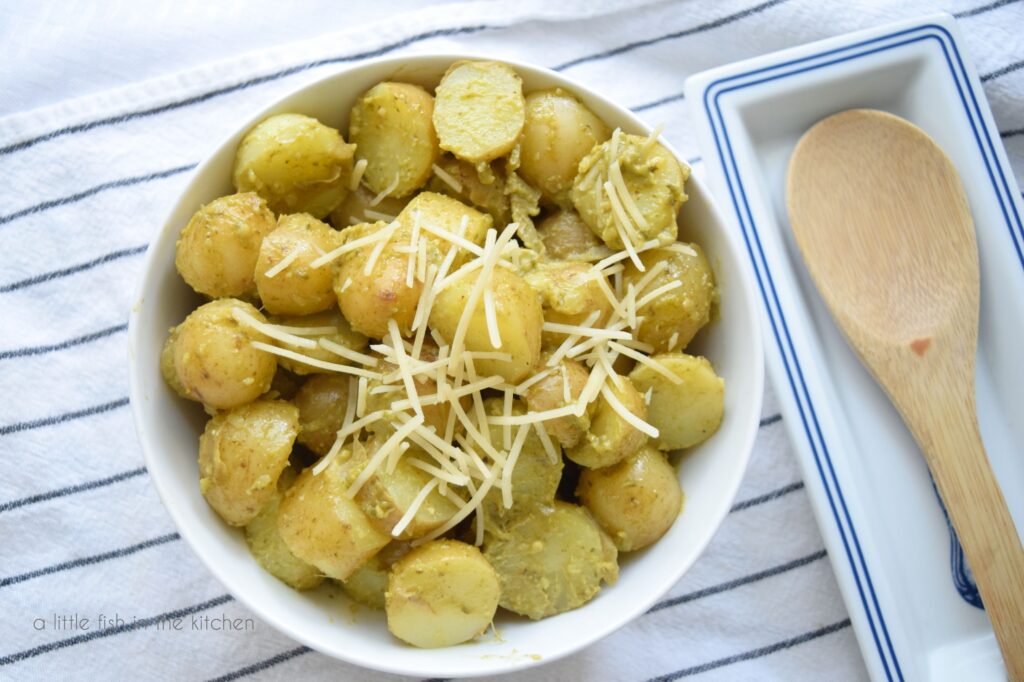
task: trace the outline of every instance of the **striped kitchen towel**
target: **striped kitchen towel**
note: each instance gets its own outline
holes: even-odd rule
[[[145,248],[197,161],[245,115],[296,86],[343,66],[379,55],[434,51],[484,53],[551,66],[631,107],[652,123],[666,123],[665,135],[701,174],[681,90],[685,77],[706,68],[901,18],[945,9],[960,16],[967,49],[977,66],[1020,182],[1024,167],[1024,4],[1012,0],[892,3],[803,0],[743,0],[623,3],[606,0],[475,2],[457,4],[363,3],[350,9],[322,0],[299,3],[216,3],[180,2],[70,4],[50,0],[0,12],[4,65],[0,79],[0,254],[0,386],[6,394],[0,406],[0,679],[390,679],[313,653],[258,620],[224,591],[180,539],[147,478],[127,406],[125,335],[127,314]],[[862,680],[866,673],[770,389],[755,452],[737,502],[706,553],[666,598],[629,626],[575,655],[505,680]],[[174,632],[156,626],[176,615],[191,626]]]

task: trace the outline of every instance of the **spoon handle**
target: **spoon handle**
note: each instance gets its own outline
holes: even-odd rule
[[[1012,518],[991,468],[980,436],[973,392],[937,391],[933,385],[929,400],[917,401],[916,409],[904,410],[904,415],[925,455],[975,578],[1001,650],[1010,680],[1024,681],[1024,551]]]

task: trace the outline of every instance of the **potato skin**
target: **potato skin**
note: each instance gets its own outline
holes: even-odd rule
[[[174,346],[174,367],[181,384],[191,399],[199,401],[214,409],[229,409],[252,401],[268,390],[275,374],[276,360],[271,353],[251,347],[251,341],[269,342],[264,335],[236,321],[231,314],[236,306],[262,322],[266,320],[250,303],[229,298],[215,300],[194,310],[178,328],[178,336]]]
[[[308,214],[281,215],[276,229],[263,240],[256,265],[255,278],[257,290],[266,310],[272,314],[283,315],[308,315],[334,307],[335,301],[333,290],[333,269],[327,266],[312,268],[310,264],[323,253],[330,251],[340,244],[339,233],[326,224]],[[295,249],[299,249],[298,256],[281,271],[271,277],[265,274]]]
[[[707,324],[718,296],[713,272],[701,247],[696,243],[686,245],[695,252],[696,256],[668,249],[653,249],[642,254],[640,258],[648,270],[656,266],[659,261],[665,261],[668,265],[648,286],[646,291],[651,291],[670,282],[680,281],[683,285],[663,294],[636,311],[644,317],[637,332],[637,339],[654,346],[657,352],[683,351],[699,330]],[[630,261],[623,273],[624,284],[634,283],[643,276]],[[677,335],[673,346],[669,348],[673,335]]]
[[[196,291],[212,298],[229,297],[251,298],[255,293],[254,271],[262,239],[276,228],[276,220],[263,199],[252,191],[218,198],[200,208],[182,230],[176,245],[175,265],[184,280]]]
[[[653,388],[647,421],[659,429],[659,436],[653,443],[661,450],[672,450],[691,447],[704,441],[717,431],[723,418],[724,406],[724,381],[717,376],[711,364],[706,358],[679,353],[669,353],[652,356],[659,362],[677,376],[683,379],[682,384],[675,384],[645,365],[639,364],[629,376],[639,390],[644,392]]]
[[[591,420],[591,428],[576,446],[567,450],[566,455],[575,462],[585,467],[596,468],[611,466],[635,452],[646,443],[648,436],[624,420],[607,401],[602,394],[597,400]],[[616,397],[635,415],[646,421],[647,410],[643,397],[629,379],[623,378],[623,386],[620,390],[610,379],[607,385]]]
[[[293,469],[285,468],[279,480],[276,493],[255,518],[245,526],[246,541],[252,555],[263,568],[289,586],[300,591],[312,589],[323,583],[324,576],[313,566],[295,557],[281,538],[278,529],[277,522],[280,502],[284,491],[291,485],[297,475]]]
[[[689,167],[681,165],[669,151],[657,142],[646,152],[647,137],[627,134],[619,134],[617,155],[624,181],[646,222],[646,227],[635,226],[640,238],[639,243],[653,239],[664,245],[675,241],[678,233],[676,217],[687,196],[682,188],[689,175]],[[583,220],[609,247],[618,250],[624,247],[617,228],[612,207],[606,192],[597,192],[597,183],[607,181],[612,162],[611,149],[613,143],[610,139],[597,146],[581,161],[570,195],[573,204]]]
[[[213,509],[230,525],[242,526],[252,521],[264,506],[274,497],[278,479],[285,467],[298,431],[298,409],[284,401],[265,401],[261,400],[220,413],[209,420],[199,441],[200,490]]]
[[[606,125],[585,106],[569,93],[557,88],[532,93],[526,97],[525,122],[521,140],[521,164],[519,172],[527,182],[541,191],[547,200],[563,206],[571,205],[569,195],[580,161],[598,144],[608,139],[610,133]]]
[[[615,546],[584,508],[561,501],[554,501],[551,507],[535,509],[485,538],[484,555],[497,573],[501,587],[501,607],[536,620],[577,608],[592,599],[600,589],[602,581],[611,584],[618,578],[617,552]]]
[[[388,320],[394,319],[403,335],[409,335],[417,304],[424,284],[414,277],[412,286],[406,286],[408,255],[396,251],[393,246],[403,243],[397,233],[382,250],[369,276],[363,273],[374,246],[370,245],[346,255],[338,268],[333,288],[341,312],[354,330],[369,337],[380,339],[388,335]],[[354,231],[353,236],[361,237],[386,228],[386,223],[380,222],[373,225],[358,226],[349,229]],[[406,235],[404,242],[409,242]]]
[[[487,231],[492,227],[493,221],[490,216],[475,209],[452,197],[432,192],[421,192],[408,203],[398,216],[404,230],[410,230],[418,213],[421,223],[437,227],[458,236],[464,219],[466,222],[465,239],[480,246],[484,244]],[[427,238],[434,248],[428,251],[430,262],[439,265],[451,246],[447,240],[424,231],[420,233]],[[456,267],[470,254],[459,248],[460,257],[455,260]],[[404,231],[405,242],[409,240],[409,233]]]
[[[179,378],[175,366],[175,352],[180,326],[171,328],[161,351],[160,364],[161,374],[165,382],[178,396],[188,399],[193,399]]]
[[[299,425],[298,442],[320,456],[327,454],[336,439],[336,434],[342,425],[349,398],[349,377],[334,374],[313,375],[304,383],[295,396],[293,401],[299,412]]]
[[[683,495],[675,470],[662,453],[649,444],[613,466],[597,469],[583,469],[577,489],[577,496],[599,524],[609,535],[619,551],[634,551],[652,544],[665,534],[682,511]]]
[[[544,218],[536,228],[546,249],[546,256],[552,260],[571,261],[597,261],[611,254],[603,242],[583,221],[575,210],[559,210]]]
[[[385,595],[388,585],[389,573],[392,565],[412,549],[411,543],[401,541],[393,541],[368,560],[343,582],[343,587],[346,594],[355,601],[363,605],[380,610],[385,609]]]
[[[455,645],[469,640],[483,633],[492,621],[498,605],[500,588],[495,571],[476,547],[454,540],[436,540],[416,548],[394,564],[389,577],[385,606],[389,630],[401,640],[422,648],[434,648]]]
[[[306,213],[322,219],[345,199],[351,175],[355,145],[347,144],[339,132],[310,117],[298,114],[286,113],[271,116],[259,123],[244,136],[236,153],[233,174],[234,185],[239,192],[254,191],[265,199],[275,214]]]
[[[436,89],[436,98],[433,119],[441,148],[473,163],[490,161],[506,154],[512,150],[525,124],[525,101],[520,77],[507,65],[496,62],[466,62],[453,63]]]
[[[335,306],[330,310],[303,316],[283,316],[270,318],[273,324],[297,327],[334,327],[337,331],[333,333],[322,335],[303,334],[303,338],[318,341],[322,338],[358,352],[364,351],[368,345],[368,338],[353,330],[347,321]],[[339,364],[350,365],[350,361],[319,345],[315,348],[301,348],[286,342],[275,339],[271,342],[279,347],[297,352],[324,361]],[[303,362],[278,356],[278,365],[298,375],[327,374],[332,372]]]
[[[594,277],[601,277],[588,262],[551,262],[539,264],[525,276],[527,283],[541,295],[544,322],[581,326],[594,311],[600,312],[598,318],[591,326],[600,328],[605,325],[611,313],[611,304]],[[543,331],[542,336],[542,347],[546,350],[555,350],[568,336],[560,332]]]
[[[570,398],[575,401],[579,398],[589,377],[589,372],[583,364],[571,359],[564,359],[558,364],[566,366],[564,379],[561,369],[557,369],[528,388],[524,397],[530,411],[537,412],[560,408],[566,405],[564,397],[564,385],[567,379]],[[591,426],[590,416],[586,411],[581,417],[571,415],[544,422],[547,433],[565,448],[575,447]],[[546,367],[546,361],[541,363]]]
[[[305,469],[285,494],[279,510],[278,525],[281,537],[295,556],[315,566],[328,577],[344,581],[360,566],[388,543],[391,537],[376,530],[354,501],[344,495],[347,470],[344,463],[352,449],[344,449],[319,475],[314,475],[312,468]]]
[[[438,142],[432,120],[434,105],[433,97],[421,87],[407,83],[380,82],[358,98],[350,113],[349,140],[357,146],[358,156],[369,161],[362,180],[374,193],[379,193],[391,186],[397,174],[399,182],[390,195],[398,198],[405,197],[425,184],[432,172],[432,166],[439,154]]]
[[[540,359],[543,318],[541,304],[536,293],[519,275],[499,266],[494,269],[490,287],[493,294],[497,323],[502,343],[502,348],[492,347],[487,327],[483,296],[480,296],[469,323],[465,338],[465,350],[483,352],[495,351],[509,353],[512,360],[476,360],[475,367],[479,376],[500,375],[508,382],[515,383],[525,378],[537,365]],[[472,289],[480,273],[476,270],[462,275],[436,297],[428,322],[447,342],[451,343]]]

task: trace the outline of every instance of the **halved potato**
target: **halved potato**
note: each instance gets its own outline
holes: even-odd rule
[[[347,462],[353,450],[361,448],[361,443],[343,449],[319,475],[313,474],[313,468],[306,468],[285,494],[279,510],[278,525],[281,537],[295,556],[315,566],[328,577],[343,581],[391,540],[389,536],[378,531],[362,511],[357,503],[346,496]]]
[[[349,140],[357,146],[357,156],[368,161],[362,180],[374,193],[380,193],[394,186],[389,195],[398,198],[404,197],[423,186],[430,177],[433,165],[439,153],[437,137],[432,120],[434,105],[433,97],[421,87],[406,83],[380,82],[358,98],[350,113]]]
[[[563,206],[571,205],[568,196],[580,162],[594,146],[606,140],[610,134],[607,126],[574,96],[560,89],[532,92],[526,97],[525,124],[522,137],[520,173],[527,182],[541,191],[548,200]]]
[[[676,384],[647,365],[639,364],[629,376],[640,392],[652,391],[647,421],[659,429],[659,435],[654,441],[659,450],[672,450],[694,446],[704,441],[716,432],[720,425],[724,410],[724,380],[717,376],[711,364],[706,358],[679,353],[667,353],[651,357],[682,380],[681,384]]]
[[[246,525],[245,530],[246,541],[253,556],[264,569],[294,589],[302,591],[315,588],[323,582],[324,576],[318,569],[296,557],[288,548],[280,536],[277,522],[280,503],[283,493],[295,480],[297,474],[292,468],[285,468],[279,479],[276,493],[255,518]]]
[[[591,427],[577,445],[566,452],[568,457],[584,467],[597,468],[609,466],[618,462],[635,452],[646,443],[648,436],[622,417],[602,394],[597,400],[591,420]],[[623,377],[622,388],[618,387],[609,379],[607,385],[614,396],[634,415],[646,421],[647,410],[643,397],[629,379]]]
[[[683,495],[675,470],[663,454],[651,445],[647,445],[613,466],[597,469],[583,469],[577,489],[578,497],[610,537],[620,551],[634,551],[654,543],[666,533],[682,510]]]
[[[484,547],[484,555],[497,573],[501,587],[500,606],[535,620],[577,608],[590,600],[599,592],[602,582],[614,583],[618,576],[617,554],[616,547],[584,508],[561,501],[554,501],[551,506],[540,507],[520,517],[497,533],[488,535]]]
[[[484,632],[493,619],[498,605],[500,588],[494,569],[474,546],[454,540],[438,540],[420,546],[395,563],[390,574],[385,606],[389,630],[398,638],[415,646],[429,648],[449,646],[469,640]]]
[[[653,249],[641,254],[640,259],[648,272],[664,261],[665,269],[655,276],[639,296],[670,283],[681,282],[682,286],[665,292],[637,310],[638,315],[644,316],[636,335],[639,340],[652,345],[660,352],[683,351],[699,330],[709,322],[717,296],[714,274],[702,248],[696,244],[679,244],[665,248]],[[623,277],[624,284],[635,283],[645,276],[631,262],[627,262]]]
[[[502,267],[495,267],[489,288],[494,300],[495,319],[501,343],[500,348],[492,345],[487,322],[484,295],[480,295],[469,320],[464,340],[465,349],[469,351],[507,353],[511,359],[479,359],[474,363],[479,376],[500,375],[508,382],[515,383],[525,378],[537,365],[540,359],[543,318],[541,304],[535,291],[518,275]],[[430,315],[429,324],[450,344],[453,340],[475,282],[479,279],[480,271],[475,270],[461,275],[437,296]]]
[[[248,524],[275,495],[278,479],[285,468],[298,431],[298,409],[286,402],[258,400],[220,413],[210,419],[199,439],[199,456],[200,490],[211,507],[230,525],[241,526]]]
[[[322,219],[346,198],[351,175],[355,145],[347,144],[338,131],[311,117],[292,113],[273,115],[259,123],[244,136],[237,150],[233,174],[234,185],[239,192],[254,191],[266,200],[275,214],[306,213]]]
[[[410,463],[409,458],[418,458],[428,463],[433,463],[427,455],[414,446],[397,461],[393,470],[389,471],[386,462],[377,467],[356,494],[355,499],[369,520],[380,531],[400,540],[408,540],[423,536],[447,522],[458,511],[454,504],[434,487],[419,506],[404,529],[397,535],[392,531],[410,509],[415,499],[434,477]],[[369,440],[365,448],[356,448],[349,463],[348,483],[362,473],[385,439],[382,435]]]
[[[433,119],[440,143],[440,147],[470,162],[488,162],[508,153],[516,143],[525,123],[525,101],[520,77],[507,65],[496,62],[467,62],[455,63],[443,77],[436,90],[436,99]]]

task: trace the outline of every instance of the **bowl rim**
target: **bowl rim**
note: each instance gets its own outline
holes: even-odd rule
[[[430,670],[429,674],[457,678],[510,673],[556,661],[590,646],[635,620],[681,580],[704,552],[724,521],[744,479],[759,428],[759,417],[764,391],[764,364],[760,315],[753,299],[756,290],[749,262],[743,257],[738,235],[723,215],[707,185],[691,173],[686,183],[698,188],[730,253],[739,280],[733,289],[744,291],[751,299],[744,314],[749,343],[752,349],[753,418],[749,423],[730,427],[742,430],[740,461],[723,492],[724,504],[696,543],[692,561],[666,573],[666,577],[647,598],[635,600],[631,608],[604,623],[597,622],[586,635],[539,660],[525,656],[498,669],[489,668],[448,670],[441,668]],[[246,592],[237,589],[224,567],[213,562],[201,548],[177,503],[169,481],[158,475],[152,475],[154,464],[159,471],[160,448],[150,446],[142,405],[145,397],[136,349],[141,345],[139,312],[145,305],[145,295],[160,255],[157,248],[147,248],[129,312],[127,353],[131,412],[145,464],[157,493],[182,538],[204,566],[232,597],[277,631],[318,653],[367,669],[395,674],[423,676],[425,670],[356,651],[324,651],[302,633],[283,623],[276,616],[276,609],[266,609]],[[490,53],[470,52],[429,51],[405,55],[378,57],[332,69],[273,98],[216,142],[202,160],[188,175],[188,180],[166,212],[162,226],[149,239],[152,246],[169,230],[180,229],[172,220],[184,204],[196,181],[224,152],[224,147],[275,111],[284,101],[321,87],[326,81],[348,73],[393,65],[396,69],[423,61],[498,61],[519,70],[552,79],[581,99],[596,100],[611,109],[637,130],[650,134],[654,129],[632,111],[583,83],[547,67]],[[660,142],[681,163],[686,162],[669,142],[661,137]]]

